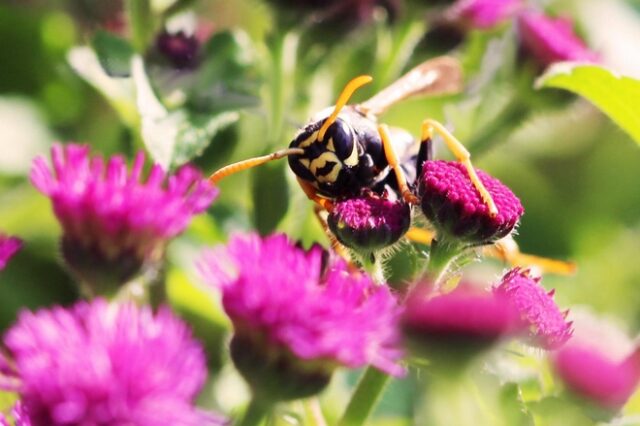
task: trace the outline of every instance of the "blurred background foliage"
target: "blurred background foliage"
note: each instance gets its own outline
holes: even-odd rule
[[[180,143],[168,164],[175,166],[191,158],[207,173],[228,162],[283,148],[312,114],[332,103],[346,80],[367,72],[375,77],[374,83],[356,94],[354,100],[362,100],[384,87],[413,65],[444,52],[455,55],[464,64],[468,86],[465,93],[454,96],[407,101],[394,107],[382,120],[418,134],[421,120],[428,116],[445,122],[469,148],[476,164],[508,184],[521,199],[526,210],[516,238],[524,252],[577,261],[578,273],[570,277],[545,277],[544,285],[556,289],[560,307],[586,306],[623,324],[631,337],[640,332],[640,149],[629,137],[589,103],[557,90],[534,91],[530,83],[541,70],[524,63],[518,53],[513,28],[467,33],[464,39],[438,31],[431,19],[448,1],[407,0],[400,9],[380,8],[358,26],[350,21],[315,26],[300,10],[294,18],[258,0],[205,0],[197,2],[158,2],[168,25],[194,25],[205,34],[195,63],[179,69],[154,47],[157,31],[148,31],[145,76],[155,95],[172,123],[178,122]],[[47,152],[53,141],[84,141],[106,156],[120,151],[129,155],[144,147],[139,127],[146,114],[137,115],[134,103],[118,92],[120,83],[131,84],[130,45],[118,43],[129,37],[118,18],[119,2],[83,0],[4,0],[0,5],[0,229],[25,239],[25,248],[0,275],[0,330],[9,326],[20,308],[71,302],[77,297],[70,278],[61,266],[57,246],[59,228],[46,199],[29,184],[28,173],[32,157]],[[217,386],[228,386],[221,348],[227,323],[211,294],[201,288],[192,263],[203,245],[224,241],[230,232],[257,229],[264,233],[279,229],[307,243],[326,240],[285,162],[231,177],[221,184],[222,195],[206,215],[196,219],[187,233],[170,244],[167,279],[170,298],[208,344],[213,369],[224,371]],[[640,78],[640,0],[559,0],[539,2],[550,10],[576,17],[581,33],[615,70]],[[380,407],[380,425],[403,425],[413,402],[421,400],[411,379],[393,384]],[[346,394],[344,383],[353,383],[353,375],[336,380],[324,403],[329,420],[339,414]],[[421,253],[407,244],[393,260],[395,280],[406,279]],[[546,407],[543,424],[582,424],[563,409],[563,423],[553,419],[559,409],[550,398],[536,404]],[[505,266],[494,261],[493,267],[472,267],[469,274],[492,281]],[[498,405],[510,392],[526,400],[528,393],[507,386],[487,396]],[[77,46],[93,46],[105,75],[98,76],[90,63],[91,55]],[[528,424],[517,407],[509,424]],[[216,401],[222,408],[234,407],[232,394]],[[636,398],[627,410],[640,415],[640,399]],[[474,404],[462,399],[460,405],[473,414]],[[514,101],[524,109],[509,110]],[[436,420],[448,413],[430,413]]]

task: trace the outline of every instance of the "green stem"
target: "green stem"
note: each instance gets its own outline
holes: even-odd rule
[[[250,403],[245,412],[244,416],[237,426],[255,426],[259,425],[266,416],[270,410],[270,406],[267,404],[254,397],[250,400]]]
[[[449,267],[454,259],[462,252],[463,248],[458,244],[438,241],[434,239],[430,248],[429,261],[426,272],[427,276],[432,280],[436,289],[440,287],[444,278],[448,271]]]
[[[144,53],[149,43],[154,30],[152,13],[151,9],[150,0],[126,0],[126,10],[128,15],[133,45],[136,50],[141,53]]]
[[[380,399],[386,386],[390,380],[390,376],[383,372],[371,366],[369,366],[360,380],[351,398],[343,415],[337,426],[359,426],[364,425],[370,415]]]
[[[270,110],[269,136],[268,143],[280,145],[282,137],[285,121],[284,116],[287,102],[289,98],[287,89],[291,84],[292,73],[295,66],[299,36],[293,32],[285,32],[283,33],[276,33],[273,37],[269,47],[271,54],[271,63],[269,92]]]
[[[376,284],[381,285],[385,284],[385,278],[381,260],[379,255],[374,252],[361,254],[362,260],[362,267],[372,278]]]

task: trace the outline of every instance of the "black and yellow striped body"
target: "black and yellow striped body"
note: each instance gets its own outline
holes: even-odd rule
[[[320,195],[333,199],[356,196],[365,188],[380,192],[390,187],[396,189],[395,180],[389,170],[376,122],[350,107],[346,107],[341,113],[338,118],[328,129],[322,141],[318,135],[324,119],[312,123],[303,128],[289,146],[291,148],[303,148],[304,155],[292,155],[288,157],[289,165],[297,176],[315,187]],[[417,152],[413,153],[418,147],[410,135],[405,132],[394,139],[394,144],[411,182],[415,180]]]

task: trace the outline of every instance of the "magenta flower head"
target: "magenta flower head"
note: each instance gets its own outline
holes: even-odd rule
[[[519,199],[504,184],[480,170],[476,170],[478,175],[492,197],[498,210],[498,215],[491,216],[488,208],[472,183],[464,166],[458,162],[436,160],[424,162],[418,190],[421,200],[422,211],[438,231],[438,241],[461,242],[473,245],[488,244],[508,235],[517,224],[524,211]]]
[[[401,200],[392,200],[387,197],[378,195],[372,192],[367,192],[361,196],[347,199],[336,202],[333,210],[328,217],[328,225],[335,236],[342,244],[363,254],[375,252],[391,245],[398,241],[408,231],[411,220],[411,213],[410,206]]]
[[[518,16],[518,26],[520,42],[524,49],[544,66],[548,65],[554,62],[567,61],[598,62],[600,57],[587,47],[585,43],[575,34],[572,21],[566,18],[554,18],[538,12],[529,11]]]
[[[397,321],[399,310],[396,299],[385,286],[376,286],[366,274],[348,271],[344,261],[325,262],[323,250],[316,246],[307,252],[296,246],[284,235],[275,235],[264,238],[254,235],[233,237],[227,246],[207,251],[201,263],[201,268],[207,280],[221,290],[223,306],[233,323],[235,332],[231,345],[231,356],[237,368],[251,386],[256,397],[272,401],[296,399],[318,393],[328,382],[332,371],[338,366],[357,368],[370,364],[390,374],[399,375],[404,371],[397,363],[401,355],[398,345]]]
[[[471,28],[484,30],[492,28],[514,16],[524,5],[524,0],[458,0],[450,7],[446,13],[448,18]]]
[[[22,245],[22,241],[15,237],[8,236],[0,232],[0,272],[4,269],[11,258],[21,249]]]
[[[213,417],[194,407],[194,400],[204,384],[207,374],[203,347],[192,337],[189,327],[164,307],[154,314],[150,307],[138,307],[132,304],[111,305],[99,298],[91,302],[81,302],[69,309],[58,307],[34,312],[22,312],[17,322],[7,333],[4,340],[20,383],[17,389],[20,397],[23,415],[34,426],[91,425],[136,425],[140,426],[189,425],[197,426],[211,424]]]
[[[517,313],[510,302],[500,295],[478,290],[463,284],[452,292],[442,295],[432,296],[425,290],[426,286],[420,287],[412,291],[407,300],[406,309],[402,318],[402,328],[414,355],[425,358],[439,366],[448,367],[459,370],[467,364],[477,355],[487,350],[503,338],[521,334],[522,328]]]
[[[569,344],[558,352],[553,359],[554,369],[571,393],[593,406],[599,407],[605,412],[614,413],[621,409],[635,390],[640,380],[640,358],[637,351],[624,360],[615,360],[599,350],[589,346],[578,344]]]
[[[200,48],[200,43],[195,35],[188,35],[182,31],[171,33],[164,31],[156,37],[156,48],[171,65],[178,69],[190,69],[196,66],[198,62],[198,56]]]
[[[563,345],[572,335],[571,323],[565,320],[568,311],[562,314],[553,299],[554,291],[548,292],[540,285],[540,278],[531,276],[529,271],[516,268],[506,274],[494,289],[494,293],[501,295],[510,301],[519,313],[522,321],[529,331],[529,342],[533,345],[549,350],[556,349]]]
[[[157,261],[162,255],[167,242],[185,229],[193,215],[203,212],[216,197],[217,191],[192,167],[183,167],[174,174],[169,176],[158,164],[153,165],[146,180],[142,175],[145,158],[143,152],[137,155],[130,172],[122,156],[115,156],[106,161],[100,156],[90,156],[88,146],[71,144],[66,146],[56,145],[52,149],[52,168],[48,166],[44,158],[35,158],[31,173],[31,180],[35,187],[51,199],[54,212],[63,227],[62,250],[66,261],[80,280],[93,286],[94,291],[110,291],[136,274],[145,263]]]

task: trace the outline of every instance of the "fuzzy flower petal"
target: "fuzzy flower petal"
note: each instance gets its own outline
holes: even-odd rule
[[[457,239],[475,244],[486,244],[497,240],[506,236],[514,229],[524,212],[521,202],[508,187],[481,170],[477,170],[478,176],[492,197],[498,210],[498,214],[493,217],[489,214],[489,210],[477,190],[473,185],[464,166],[458,162],[436,160],[425,162],[420,180],[419,193],[422,198],[421,205],[425,216],[429,219],[442,235],[452,239]]]
[[[454,20],[463,22],[473,28],[482,29],[489,29],[501,23],[515,15],[518,10],[522,8],[524,4],[523,0],[459,0],[447,10],[447,15]]]
[[[264,337],[270,345],[289,351],[301,360],[336,363],[355,368],[370,364],[395,375],[401,374],[403,369],[396,364],[401,355],[398,345],[396,322],[399,312],[396,300],[387,287],[375,285],[366,274],[349,272],[342,261],[330,263],[326,272],[323,268],[323,252],[318,246],[308,251],[298,248],[284,235],[274,235],[263,239],[255,234],[243,237],[233,237],[227,246],[209,251],[205,255],[200,267],[208,281],[222,290],[224,309],[231,318],[237,333],[257,333]]]
[[[554,366],[557,373],[571,391],[604,408],[616,411],[621,408],[634,391],[640,379],[640,360],[636,354],[632,354],[629,358],[621,362],[617,362],[609,358],[603,353],[589,346],[577,345],[569,345],[558,352],[554,358]]]
[[[554,62],[565,61],[599,62],[599,56],[587,47],[585,43],[575,34],[572,21],[566,18],[553,18],[538,12],[529,11],[518,16],[519,33],[522,45],[543,65],[548,65]]]
[[[21,249],[22,245],[22,241],[15,237],[11,237],[4,234],[0,233],[0,271],[4,269],[11,258]]]
[[[204,383],[207,373],[203,348],[192,336],[187,326],[166,308],[161,308],[155,315],[149,307],[140,308],[134,305],[111,305],[98,298],[93,303],[81,302],[69,309],[58,307],[20,314],[18,321],[7,333],[4,342],[14,360],[16,372],[21,381],[19,391],[24,414],[33,426],[52,426],[78,424],[133,424],[141,426],[182,425],[206,425],[205,416],[194,407],[193,402]]]
[[[494,293],[502,295],[512,302],[520,314],[521,318],[529,329],[532,344],[545,349],[556,349],[564,344],[572,336],[571,324],[565,320],[566,315],[561,312],[553,300],[553,292],[547,293],[540,284],[540,278],[531,277],[528,271],[515,268],[507,273],[494,289]]]

